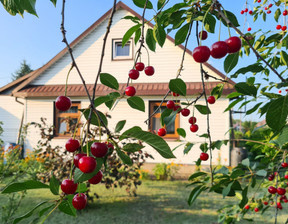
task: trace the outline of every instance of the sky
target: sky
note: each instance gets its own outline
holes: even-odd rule
[[[58,0],[56,8],[49,0],[38,0],[36,4],[36,10],[39,17],[25,13],[23,19],[20,15],[12,16],[7,13],[0,4],[0,27],[2,31],[0,37],[0,87],[5,85],[12,81],[12,74],[20,67],[20,63],[25,59],[32,69],[36,69],[47,63],[52,58],[66,46],[62,41],[62,35],[60,31],[61,15],[62,1]],[[65,26],[67,31],[67,38],[70,43],[113,6],[113,0],[107,0],[103,1],[95,0],[83,0],[81,1],[71,0],[66,2]],[[231,4],[232,0],[220,0],[225,9],[234,12],[239,18],[239,24],[242,24],[241,30],[247,29],[248,23],[243,27],[245,17],[240,15],[240,10],[245,7],[245,0],[233,0],[233,4]],[[223,66],[223,60],[210,59],[209,63],[224,73]],[[218,32],[216,28],[216,34],[210,34],[205,44],[209,47],[218,40]],[[141,14],[142,10],[134,5],[132,0],[123,0],[122,2]],[[227,28],[222,25],[221,34],[221,39],[224,40],[228,38]],[[251,60],[256,61],[256,57],[252,56],[248,59],[243,59],[239,63],[240,66],[246,65],[248,60],[251,65]],[[252,19],[248,17],[249,26],[257,28],[257,24],[253,24]],[[192,50],[197,45],[195,40],[187,47]],[[153,11],[148,10],[146,19],[151,19]],[[241,81],[245,81],[243,76],[234,81]],[[153,5],[156,6],[157,0],[152,0]],[[173,3],[180,2],[177,0],[172,0]],[[230,33],[236,35],[235,30]],[[250,10],[252,7],[248,5]],[[249,1],[252,5],[252,0]]]

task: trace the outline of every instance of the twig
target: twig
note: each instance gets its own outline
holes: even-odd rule
[[[252,50],[256,56],[258,58],[256,59],[261,59],[278,77],[282,82],[286,83],[287,81],[264,59],[250,43],[248,39],[245,34],[244,34],[228,19],[222,11],[220,7],[221,7],[217,0],[213,0],[216,10],[217,8],[218,14],[218,15],[224,19],[226,23],[234,29],[246,42]]]

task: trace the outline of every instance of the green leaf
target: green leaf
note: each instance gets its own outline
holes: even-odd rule
[[[194,188],[191,192],[188,199],[188,204],[191,206],[193,203],[201,193],[201,192],[206,190],[208,188],[204,186],[198,186]]]
[[[222,95],[224,87],[224,84],[218,84],[217,86],[212,89],[211,94],[212,95],[216,97],[216,99],[219,99]]]
[[[138,151],[142,149],[143,148],[145,147],[141,145],[136,143],[127,143],[129,144],[125,144],[123,147],[123,149],[124,151],[133,153]]]
[[[126,43],[130,40],[131,36],[138,30],[139,30],[139,29],[142,25],[143,24],[138,24],[134,26],[129,29],[124,35],[122,41],[122,48],[124,47]]]
[[[66,197],[67,199],[62,201],[58,207],[60,211],[68,215],[70,215],[76,217],[76,209],[73,207],[72,202],[74,195],[67,195]]]
[[[161,110],[161,114],[160,121],[162,126],[166,125],[165,124],[165,118],[171,116],[169,115],[173,112],[171,111],[173,110],[166,108],[162,111]],[[176,118],[176,113],[175,116]]]
[[[13,183],[6,185],[3,189],[1,193],[4,194],[8,193],[12,193],[26,190],[35,189],[49,188],[49,186],[41,182],[33,180],[27,180],[29,181]]]
[[[158,0],[157,6],[157,10],[159,10],[162,6],[163,8],[164,3],[165,5],[166,0]]]
[[[237,18],[232,12],[225,10],[225,12],[224,12],[227,17],[232,23],[233,25],[237,27],[240,26],[238,22]],[[221,20],[224,25],[227,26],[227,24],[225,20],[223,19]]]
[[[143,99],[137,96],[134,96],[127,98],[127,101],[130,107],[137,110],[144,112],[145,112],[145,104]]]
[[[236,169],[232,171],[230,178],[232,179],[236,179],[241,176],[245,174],[245,171],[241,169]]]
[[[96,162],[97,164],[95,170],[91,173],[83,173],[80,169],[76,168],[74,174],[74,182],[77,183],[83,182],[88,180],[95,176],[98,173],[102,166],[104,162],[103,158],[96,158]]]
[[[97,126],[104,126],[101,122],[101,121],[98,117],[94,112],[92,112],[91,119],[90,123]],[[107,126],[108,122],[107,118],[106,117],[102,112],[98,111],[98,113],[104,124]],[[85,116],[86,120],[88,120],[90,112],[90,110],[84,109],[80,109],[80,111],[84,114],[84,118]]]
[[[207,173],[203,172],[195,172],[197,173],[193,173],[188,179],[190,181],[194,179],[195,178],[202,176],[205,176],[203,175],[207,176]]]
[[[51,205],[50,205],[47,207],[39,211],[39,217],[42,217],[47,211],[53,207],[55,207],[55,205],[53,204]]]
[[[240,203],[239,202],[239,207],[242,209],[248,202],[248,197],[247,196],[248,190],[248,186],[246,186],[242,192],[242,199]]]
[[[275,144],[282,149],[282,146],[286,144],[287,144],[288,140],[288,126],[285,126],[281,131],[277,139],[276,139],[272,141],[271,142]]]
[[[184,138],[186,137],[186,131],[182,128],[177,128],[177,133]]]
[[[280,14],[281,16],[281,11],[278,7],[276,11],[275,10],[274,18],[277,23],[279,19]]]
[[[236,71],[231,77],[233,78],[237,78],[239,74],[244,74],[248,72],[258,73],[265,70],[265,68],[261,65],[256,63],[251,65],[250,65],[242,68]]]
[[[126,138],[135,138],[142,141],[146,143],[155,149],[162,157],[167,158],[175,158],[169,146],[165,140],[159,136],[142,130],[141,128],[136,126],[131,128],[126,131],[120,136],[119,140],[122,140]]]
[[[162,48],[164,44],[166,39],[166,33],[164,29],[161,25],[162,24],[156,23],[156,25],[154,25],[153,30],[153,34],[155,39]]]
[[[242,162],[242,166],[243,165],[247,167],[251,166],[250,165],[250,161],[249,158],[245,158],[247,159],[242,160],[241,164]]]
[[[36,12],[35,6],[36,2],[36,0],[28,0],[24,1],[21,1],[21,8],[29,13],[38,17],[37,13]]]
[[[140,27],[137,31],[136,29],[134,41],[135,45],[137,44],[141,36],[141,30]]]
[[[88,189],[86,183],[79,183],[77,187],[77,188],[76,192],[79,193],[83,193],[87,191]]]
[[[183,96],[186,96],[186,84],[182,79],[178,78],[174,79],[171,79],[169,83],[169,88],[172,92],[177,93]]]
[[[112,92],[106,95],[107,96],[102,96],[98,97],[94,100],[94,104],[96,108],[97,107],[102,104],[110,101],[113,100],[118,99],[116,98],[120,97],[120,93],[118,92]]]
[[[283,64],[287,66],[288,66],[288,54],[284,51],[280,51],[280,54],[281,58],[280,59]]]
[[[135,23],[139,24],[140,20],[138,17],[134,16],[126,16],[121,19],[123,19],[130,20]]]
[[[208,32],[213,33],[215,32],[216,19],[211,15],[209,14],[208,13],[204,22],[205,26],[205,28]]]
[[[133,164],[133,163],[131,159],[127,154],[120,150],[116,150],[117,154],[124,164],[126,164],[130,166],[134,165]]]
[[[285,126],[288,113],[288,99],[287,95],[285,96],[283,96],[273,101],[269,107],[266,114],[266,121],[268,126],[273,129],[279,131]]]
[[[145,40],[148,47],[151,51],[155,52],[156,46],[156,40],[154,38],[153,34],[153,30],[149,28],[146,33],[146,37]]]
[[[124,127],[126,123],[126,120],[122,120],[120,121],[116,124],[115,131],[116,133],[121,131]]]
[[[50,0],[53,4],[56,8],[56,6],[57,0]]]
[[[239,52],[233,54],[229,54],[225,59],[224,64],[224,70],[227,74],[228,73],[237,65],[239,57]]]
[[[256,175],[264,177],[267,175],[267,171],[263,169],[262,170],[258,170],[256,173]]]
[[[41,206],[46,203],[48,202],[46,201],[44,201],[38,204],[28,212],[25,214],[19,217],[14,219],[13,224],[19,223],[20,221],[31,216],[32,214],[33,216],[34,211]]]
[[[179,29],[175,35],[175,45],[177,45],[181,44],[185,41],[188,34],[189,29],[190,25],[191,24],[186,23],[188,24],[186,24]]]
[[[231,103],[229,105],[224,111],[225,112],[230,110],[231,109],[237,104],[243,100],[244,100],[244,98],[240,98],[236,100],[235,100]]]
[[[50,186],[50,191],[55,195],[59,195],[59,191],[60,183],[53,174],[52,177],[50,179],[49,188]]]
[[[167,127],[174,123],[179,110],[180,110],[180,108],[175,111],[172,111],[172,112],[169,116],[164,118],[164,123]]]
[[[100,80],[102,84],[107,86],[113,89],[118,90],[119,88],[119,84],[116,78],[113,76],[107,73],[100,73]]]
[[[230,182],[232,183],[229,183],[227,187],[223,188],[222,193],[224,199],[228,194],[229,196],[229,194],[231,190],[231,188],[234,182]]]
[[[142,8],[144,8],[146,0],[133,0],[134,4],[139,7]],[[152,5],[151,1],[148,0],[146,8],[149,9],[153,9],[153,5]]]
[[[246,113],[246,115],[252,114],[254,112],[262,105],[262,101],[261,103],[256,104],[253,108],[249,109]]]
[[[188,142],[185,146],[184,150],[184,154],[188,154],[190,150],[191,150],[194,145],[193,143]]]
[[[209,108],[205,105],[195,105],[195,107],[200,113],[205,115],[206,114],[211,114],[211,112]]]
[[[232,92],[234,93],[230,93],[229,95],[225,96],[230,99],[235,98],[239,96],[242,96],[243,94],[236,92]]]
[[[229,169],[225,166],[223,166],[214,173],[220,173],[226,175],[229,173]]]
[[[237,91],[237,92],[241,93],[245,95],[248,95],[256,97],[257,93],[257,89],[254,85],[250,85],[245,82],[241,82],[237,83],[234,87]]]

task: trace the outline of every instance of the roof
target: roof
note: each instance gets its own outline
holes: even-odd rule
[[[17,97],[27,97],[31,98],[36,97],[56,97],[62,94],[64,94],[65,90],[65,85],[32,85],[26,87],[20,91],[14,94]],[[133,85],[136,89],[137,95],[144,96],[162,96],[166,94],[169,89],[169,83],[133,83]],[[81,83],[76,85],[68,85],[67,90],[67,94],[72,97],[83,97],[87,96],[84,86]],[[202,92],[202,82],[190,82],[186,83],[187,87],[187,95],[196,95]],[[102,95],[106,95],[114,90],[104,85],[98,84],[96,90],[96,95],[98,96]],[[215,86],[219,84],[219,82],[209,82],[205,84],[207,88],[206,90],[208,94]],[[224,87],[223,94],[226,95],[234,91],[230,84],[227,83]],[[119,91],[124,92],[127,83],[119,84]],[[94,84],[87,84],[87,88],[91,95],[93,88]]]
[[[26,78],[26,79],[21,82],[13,83],[13,82],[8,84],[0,89],[0,94],[2,93],[1,92],[6,90],[8,85],[9,87],[11,84],[14,88],[13,92],[12,90],[12,95],[17,96],[21,96],[18,92],[22,92],[24,91],[20,91],[27,86],[34,80],[38,77],[46,70],[65,55],[68,51],[67,47],[66,47],[61,51],[47,63],[38,69],[33,72],[29,73]],[[71,42],[70,47],[72,48],[78,44],[82,39],[88,35],[104,21],[111,13],[112,9],[110,9],[100,18],[74,40]],[[139,14],[120,1],[119,1],[116,6],[116,10],[119,10],[120,8],[124,9],[129,12],[135,16],[139,18],[143,18]],[[222,78],[227,80],[227,81],[233,85],[235,85],[235,83],[222,73],[211,65],[207,63],[204,63],[204,66],[208,67],[210,69]],[[171,36],[167,35],[167,39],[168,39],[173,42],[175,42],[175,41]],[[186,52],[191,55],[192,55],[192,51],[186,48]],[[152,27],[155,26],[150,22],[148,22],[148,25]],[[184,45],[177,45],[182,49],[184,49]]]

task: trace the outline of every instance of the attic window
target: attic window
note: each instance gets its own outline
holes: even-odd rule
[[[132,40],[127,41],[127,42],[122,48],[122,40],[120,39],[114,39],[112,42],[113,46],[112,51],[112,60],[132,60],[133,58],[133,51]]]

